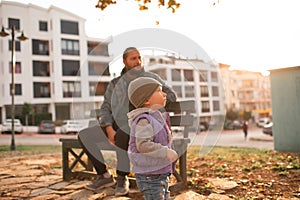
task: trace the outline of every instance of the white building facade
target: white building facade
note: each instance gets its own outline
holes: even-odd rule
[[[207,122],[216,121],[216,123],[220,123],[219,119],[223,117],[225,113],[224,96],[222,85],[222,81],[219,73],[218,66],[211,63],[207,63],[198,59],[188,59],[190,60],[176,58],[167,56],[145,56],[144,61],[146,70],[156,73],[172,87],[176,93],[179,101],[182,100],[195,100],[196,104],[196,115],[201,122]]]
[[[75,118],[79,119],[88,117],[91,110],[99,107],[103,100],[103,96],[107,85],[112,78],[109,71],[109,62],[113,60],[108,51],[108,45],[110,41],[97,38],[89,38],[85,32],[85,19],[59,8],[52,6],[47,9],[30,4],[22,4],[14,2],[1,1],[0,4],[0,26],[7,27],[6,32],[10,33],[10,29],[13,25],[17,31],[16,36],[21,35],[19,31],[24,31],[24,34],[30,39],[21,42],[16,39],[16,46],[15,55],[16,59],[15,78],[15,96],[16,118],[22,115],[21,114],[24,103],[32,104],[33,114],[52,113],[52,120],[62,120]],[[1,121],[10,117],[11,101],[10,89],[11,85],[11,35],[0,38],[0,111]]]

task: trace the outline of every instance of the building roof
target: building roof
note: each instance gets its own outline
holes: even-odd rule
[[[284,71],[295,70],[300,70],[300,66],[296,66],[292,67],[280,68],[277,69],[267,70],[271,72],[269,73],[276,72]]]
[[[9,1],[0,1],[0,5],[2,4],[18,6],[23,7],[29,7],[41,10],[48,11],[53,10],[51,9],[56,10],[57,10],[61,12],[63,12],[69,15],[71,15],[82,20],[86,20],[86,19],[73,13],[58,7],[51,5],[48,9],[43,7],[41,7],[31,3],[26,4],[17,2]]]

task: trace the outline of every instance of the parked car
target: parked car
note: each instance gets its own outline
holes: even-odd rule
[[[2,125],[2,133],[11,133],[12,131],[12,119],[6,119],[4,123]],[[14,119],[14,132],[20,134],[23,132],[23,126],[20,121],[19,119]]]
[[[42,120],[40,124],[38,129],[38,133],[50,133],[55,134],[55,127],[56,129],[55,123],[51,120]]]
[[[273,130],[272,132],[273,122],[270,121],[270,122],[265,125],[264,126],[262,130],[263,133],[268,135],[273,136]]]
[[[185,131],[184,130],[184,127],[178,126],[172,126],[171,128],[172,132],[176,133],[181,132]]]
[[[242,129],[243,127],[243,123],[237,120],[233,120],[235,121],[229,121],[224,125],[224,129],[229,130]]]
[[[256,123],[257,127],[263,128],[261,127],[263,127],[270,122],[271,122],[271,119],[267,117],[262,117],[264,118],[260,118]]]
[[[207,131],[209,127],[209,126],[208,122],[204,121],[200,122],[200,131]]]
[[[82,126],[80,122],[75,120],[65,120],[62,126],[61,127],[61,134],[77,133],[77,132],[81,130],[83,126]]]

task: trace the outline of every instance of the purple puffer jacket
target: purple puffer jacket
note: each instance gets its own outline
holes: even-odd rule
[[[173,171],[172,163],[166,158],[156,158],[148,156],[146,154],[138,152],[136,145],[135,134],[135,129],[137,124],[140,119],[147,119],[153,128],[154,131],[153,142],[162,144],[164,146],[168,146],[168,148],[171,148],[171,140],[166,122],[161,113],[158,110],[157,112],[145,113],[141,114],[135,118],[131,126],[129,146],[128,152],[129,158],[133,166],[132,171],[137,174],[163,174],[172,173]]]

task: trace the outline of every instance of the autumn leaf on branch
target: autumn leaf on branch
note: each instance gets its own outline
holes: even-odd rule
[[[177,3],[177,0],[157,0],[157,5],[159,8],[164,7],[168,8],[166,9],[171,9],[173,13],[180,7],[180,3]],[[98,0],[98,2],[96,6],[96,8],[98,8],[102,10],[106,9],[108,5],[115,4],[117,3],[117,0]],[[150,1],[152,0],[135,0],[139,5],[139,10],[143,11],[144,10],[148,10],[148,5],[153,2]],[[118,0],[120,1],[122,0]]]

